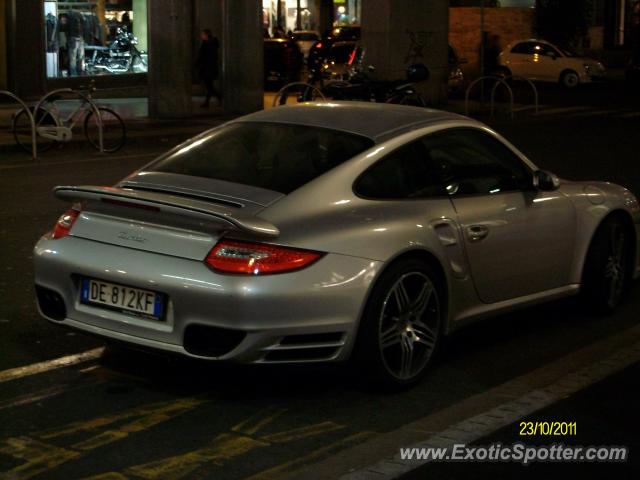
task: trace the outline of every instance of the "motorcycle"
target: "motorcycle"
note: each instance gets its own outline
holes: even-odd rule
[[[424,64],[411,64],[406,71],[406,79],[388,80],[374,80],[370,75],[375,70],[373,66],[368,67],[369,74],[362,71],[357,72],[346,81],[333,82],[324,86],[323,93],[335,100],[351,100],[398,104],[426,107],[427,103],[414,86],[415,82],[426,81],[429,77],[429,71]]]
[[[312,85],[320,85],[320,90],[324,96],[336,100],[344,100],[367,101],[381,103],[390,103],[426,107],[427,103],[414,86],[415,83],[429,80],[430,73],[427,67],[421,63],[412,63],[406,70],[406,78],[394,80],[375,80],[375,67],[371,65],[365,68],[364,63],[365,49],[359,48],[354,51],[342,79],[326,82],[322,74],[322,67],[310,68],[308,83]],[[299,96],[299,101],[311,101],[314,94],[313,89],[308,88]]]
[[[138,39],[131,33],[127,31],[126,27],[117,28],[115,40],[105,47],[97,46],[86,46],[85,70],[88,75],[112,74],[139,73],[146,73],[148,70],[148,56],[146,52],[138,50]]]

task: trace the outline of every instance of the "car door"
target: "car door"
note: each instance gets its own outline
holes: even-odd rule
[[[513,46],[509,54],[509,59],[506,65],[514,76],[519,76],[527,78],[534,78],[535,73],[535,69],[533,65],[535,42],[528,41],[524,42],[521,42]]]
[[[414,238],[408,239],[408,243],[414,245],[429,245],[439,257],[447,262],[453,276],[457,278],[464,278],[469,274],[464,267],[466,263],[463,243],[457,223],[455,210],[446,192],[444,183],[439,181],[439,173],[431,168],[425,146],[421,140],[416,140],[391,152],[366,170],[360,177],[354,186],[354,191],[361,197],[373,200],[388,201],[378,207],[381,214],[386,208],[392,208],[396,219],[403,214],[404,229],[412,230],[415,224]],[[404,233],[403,240],[407,239]]]
[[[535,69],[535,74],[534,78],[538,80],[549,81],[553,82],[558,81],[562,68],[562,57],[558,51],[551,45],[539,42],[534,45],[534,51],[532,69]]]
[[[477,292],[482,302],[493,303],[557,288],[568,284],[575,240],[576,216],[572,202],[558,191],[544,192],[533,188],[532,172],[516,153],[494,136],[480,129],[456,128],[428,136],[423,139],[432,170],[439,172],[440,180],[452,201],[460,228],[463,233],[467,259]]]

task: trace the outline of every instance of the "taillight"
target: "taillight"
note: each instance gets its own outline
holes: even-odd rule
[[[80,208],[75,206],[63,213],[59,218],[53,229],[52,236],[53,239],[59,239],[67,236],[72,228],[80,213]]]
[[[317,252],[273,245],[232,240],[221,240],[211,251],[204,261],[215,270],[227,273],[260,275],[287,272],[303,268],[311,264],[320,258],[322,254]]]

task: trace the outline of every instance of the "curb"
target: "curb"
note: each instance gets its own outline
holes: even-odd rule
[[[449,447],[455,444],[471,443],[534,412],[546,407],[606,378],[630,365],[640,362],[640,326],[636,326],[578,350],[537,369],[484,392],[467,398],[454,405],[433,413],[393,431],[381,434],[372,439],[341,451],[329,458],[289,474],[286,480],[321,480],[337,478],[341,480],[392,480],[413,477],[429,465],[430,460],[400,460],[400,448],[418,448]],[[594,363],[593,358],[603,359]],[[381,459],[372,463],[371,458]]]

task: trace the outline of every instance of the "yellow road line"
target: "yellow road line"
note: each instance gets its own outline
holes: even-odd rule
[[[43,434],[34,434],[35,438],[23,436],[4,439],[0,445],[0,453],[21,460],[25,460],[25,463],[0,474],[0,478],[17,479],[29,478],[51,470],[66,462],[79,459],[88,452],[116,441],[122,440],[132,434],[144,431],[158,424],[169,420],[194,408],[208,400],[202,398],[191,397],[182,399],[176,402],[165,402],[134,409],[107,417],[100,417],[84,422],[76,422],[57,431]],[[95,429],[131,417],[140,417],[135,420],[120,427],[105,431],[86,440],[64,448],[42,442],[41,440],[58,437],[73,433]],[[119,477],[112,477],[118,473],[108,472],[106,479]]]
[[[74,365],[96,359],[102,355],[104,348],[102,347],[80,353],[66,356],[25,366],[2,371],[0,371],[0,383],[10,381],[60,368]]]
[[[109,473],[105,473],[83,478],[82,480],[128,480],[129,477],[117,472],[107,472]]]
[[[39,438],[46,439],[55,438],[77,433],[83,431],[91,431],[129,418],[140,417],[140,419],[122,427],[123,429],[130,428],[134,431],[139,431],[137,422],[141,422],[146,418],[152,417],[157,414],[161,414],[168,415],[194,408],[208,400],[203,398],[191,397],[176,401],[160,402],[101,417],[96,417],[92,419],[73,422],[55,430],[41,433],[37,435]]]
[[[191,398],[186,398],[175,402],[170,403],[159,409],[144,414],[139,418],[119,428],[106,431],[84,441],[72,445],[72,448],[80,450],[92,450],[110,443],[121,440],[132,434],[144,431],[193,409],[207,401],[205,399]]]
[[[269,446],[269,443],[249,437],[235,434],[222,434],[217,436],[209,446],[180,455],[128,468],[124,472],[148,480],[178,480],[190,475],[204,465],[213,464],[219,466],[226,461],[246,454],[258,448]]]
[[[28,479],[35,476],[52,469],[63,463],[80,456],[80,453],[40,442],[34,439],[26,437],[15,437],[4,440],[5,445],[0,447],[0,454],[7,455],[19,459],[26,460],[26,463],[20,465],[8,471],[2,473],[2,478],[11,479]]]
[[[248,435],[254,434],[263,427],[273,422],[278,417],[287,411],[287,409],[277,409],[270,407],[265,410],[263,410],[244,420],[231,428],[232,431]]]
[[[261,437],[262,439],[272,443],[280,443],[289,442],[312,436],[319,435],[319,434],[344,428],[344,425],[337,424],[334,422],[329,421],[298,428]]]
[[[272,468],[253,475],[244,480],[278,480],[295,471],[312,463],[323,459],[338,451],[351,446],[368,440],[377,435],[375,432],[368,431],[364,431],[346,437],[316,450],[309,454],[284,463]]]
[[[79,386],[60,385],[58,386],[48,388],[31,393],[19,396],[0,403],[0,410],[8,409],[14,407],[27,405],[33,403],[50,398],[81,387]]]

